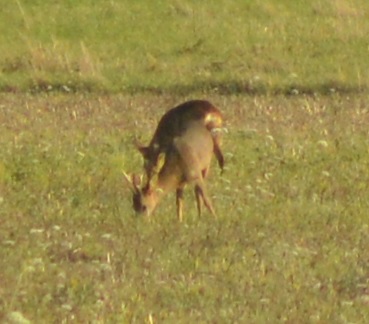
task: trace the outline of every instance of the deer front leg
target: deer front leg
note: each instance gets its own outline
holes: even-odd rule
[[[176,198],[177,216],[179,221],[182,222],[183,216],[183,195],[184,189],[182,188],[177,188],[176,193]]]

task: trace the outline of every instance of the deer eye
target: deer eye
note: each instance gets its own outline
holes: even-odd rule
[[[146,170],[149,166],[150,161],[149,163],[149,161],[145,159],[144,162],[144,167]]]
[[[140,196],[138,195],[134,195],[133,198],[133,207],[136,212],[139,212],[141,209],[141,203]]]

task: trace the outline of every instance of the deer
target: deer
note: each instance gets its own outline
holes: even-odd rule
[[[222,173],[224,169],[224,157],[220,148],[221,140],[221,132],[223,124],[223,115],[215,106],[208,101],[204,100],[190,100],[179,105],[167,111],[160,120],[152,138],[148,146],[144,146],[136,140],[135,145],[144,158],[144,166],[148,180],[158,172],[158,158],[161,152],[164,152],[172,143],[173,138],[181,135],[188,127],[188,125],[194,121],[199,121],[211,133],[213,142],[213,150]]]
[[[150,216],[162,198],[171,191],[176,191],[176,195],[177,217],[180,222],[183,220],[183,195],[185,186],[193,183],[197,206],[198,215],[201,216],[203,202],[212,215],[216,216],[211,200],[208,196],[206,187],[205,180],[208,175],[215,144],[214,139],[201,118],[186,122],[186,126],[178,136],[174,136],[167,144],[165,148],[160,147],[157,159],[156,166],[159,170],[150,178],[146,178],[146,184],[142,186],[140,178],[134,174],[130,176],[124,172],[124,175],[132,190],[133,196],[133,208],[138,213],[144,213],[148,216]]]

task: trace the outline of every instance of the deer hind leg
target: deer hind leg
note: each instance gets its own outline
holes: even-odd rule
[[[204,189],[202,189],[204,185],[204,181],[203,180],[207,177],[209,170],[209,168],[206,168],[201,171],[201,177],[202,177],[200,181],[201,181],[202,185],[195,184],[195,194],[197,205],[198,213],[199,217],[201,216],[202,212],[202,206],[204,202],[203,195],[204,195],[203,192]]]
[[[202,208],[202,201],[204,204],[213,216],[216,216],[216,214],[211,202],[207,195],[205,186],[203,182],[201,181],[199,181],[195,186],[195,192],[197,203],[198,210],[199,216],[201,216]]]
[[[176,193],[176,198],[177,216],[179,221],[182,222],[183,218],[183,194],[184,190],[181,186],[181,188],[177,188]]]
[[[202,211],[203,197],[202,199],[201,188],[197,185],[195,185],[195,189],[194,190],[196,199],[198,214],[199,217],[201,217]]]

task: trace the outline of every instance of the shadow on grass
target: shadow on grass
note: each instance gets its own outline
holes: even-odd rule
[[[283,95],[287,96],[292,95],[307,95],[311,96],[316,95],[347,94],[359,94],[368,90],[366,87],[362,86],[349,85],[338,82],[328,82],[319,84],[307,85],[293,84],[286,86],[278,86],[272,87],[261,84],[255,86],[246,82],[235,81],[225,82],[216,82],[202,81],[191,84],[178,84],[168,87],[137,86],[129,87],[125,90],[132,94],[137,93],[143,93],[147,92],[157,94],[169,94],[186,95],[197,92],[212,93],[217,93],[223,95],[248,95],[252,96],[265,95]]]
[[[93,81],[73,82],[66,85],[62,83],[55,84],[49,83],[43,81],[34,83],[30,86],[25,88],[19,88],[15,86],[5,85],[0,85],[0,92],[7,93],[14,93],[29,92],[34,94],[47,92],[64,93],[102,93],[106,94],[123,93],[135,94],[150,93],[159,95],[163,94],[182,95],[184,96],[193,93],[217,93],[223,95],[247,95],[251,96],[266,95],[283,95],[287,96],[294,95],[307,95],[311,96],[318,95],[326,95],[339,94],[343,95],[354,94],[359,94],[368,91],[368,87],[342,83],[337,81],[325,82],[318,84],[295,84],[276,86],[271,86],[260,83],[256,85],[242,81],[232,80],[227,82],[209,81],[199,81],[188,84],[175,84],[168,86],[130,85],[119,87],[107,87]]]

